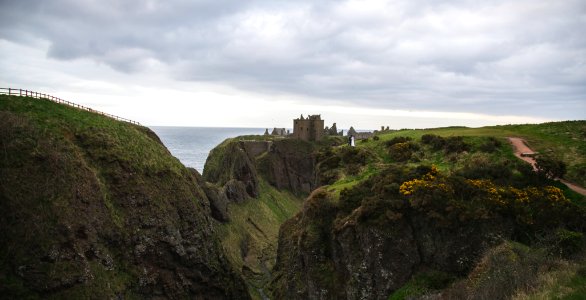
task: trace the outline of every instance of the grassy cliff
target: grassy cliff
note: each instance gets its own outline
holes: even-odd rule
[[[399,299],[414,297],[480,297],[509,298],[515,295],[555,295],[556,290],[569,289],[564,293],[575,297],[583,296],[583,290],[577,286],[583,280],[584,222],[586,200],[563,185],[534,173],[529,165],[516,158],[506,136],[524,137],[535,150],[563,161],[568,165],[567,178],[578,183],[584,182],[583,165],[586,152],[586,121],[570,121],[533,125],[516,125],[476,128],[453,127],[422,130],[404,130],[383,132],[350,148],[345,145],[319,149],[315,155],[318,181],[325,185],[316,190],[305,200],[302,211],[281,226],[278,253],[271,289],[274,298],[340,298]],[[571,266],[561,279],[555,281],[550,278],[563,270],[563,265]],[[460,287],[464,292],[455,294]]]
[[[68,298],[144,298],[157,297],[180,298],[248,298],[247,291],[239,275],[234,272],[222,249],[210,217],[209,202],[193,174],[168,152],[153,132],[147,128],[113,120],[96,114],[57,104],[47,100],[20,97],[0,96],[0,248],[0,296],[10,298]]]

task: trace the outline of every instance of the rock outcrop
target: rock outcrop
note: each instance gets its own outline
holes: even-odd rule
[[[336,212],[335,208],[328,205],[327,193],[318,190],[307,199],[303,211],[283,224],[280,231],[277,263],[274,270],[273,295],[274,299],[387,299],[390,294],[402,286],[416,273],[423,270],[436,270],[457,274],[465,274],[486,249],[500,242],[502,238],[510,235],[510,230],[506,223],[493,220],[482,222],[473,226],[443,226],[423,214],[413,213],[384,224],[364,222],[349,218],[342,224],[335,224],[334,219]]]
[[[204,179],[220,187],[228,200],[235,202],[241,202],[250,197],[254,198],[258,197],[258,176],[262,176],[268,183],[281,190],[289,190],[296,194],[308,194],[318,186],[316,175],[316,150],[319,146],[314,143],[293,139],[283,139],[271,141],[238,141],[234,139],[229,139],[212,150],[206,162],[203,175]]]
[[[217,186],[224,187],[223,192],[230,201],[240,202],[247,197],[257,198],[259,194],[258,179],[254,159],[238,141],[230,139],[225,141],[211,151],[207,159],[204,167],[203,178],[207,181],[216,184]]]
[[[0,295],[9,298],[59,298],[80,299],[84,298],[207,299],[248,299],[249,295],[242,279],[232,268],[219,244],[211,219],[210,203],[195,174],[173,157],[149,129],[111,120],[105,117],[56,104],[49,101],[26,98],[0,96],[0,219]],[[222,212],[221,205],[216,205],[216,210]]]
[[[272,185],[280,189],[286,189],[298,194],[308,194],[317,187],[316,170],[316,160],[315,155],[316,145],[312,143],[301,140],[291,139],[281,140],[273,142],[271,151],[264,156],[260,158],[258,163],[260,172],[265,179]]]

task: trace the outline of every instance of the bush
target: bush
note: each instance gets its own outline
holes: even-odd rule
[[[486,141],[479,146],[479,149],[484,152],[490,153],[494,152],[499,148],[502,146],[502,142],[496,138],[494,137],[488,137]]]
[[[399,136],[400,137],[394,137],[394,138],[390,140],[385,142],[386,146],[389,148],[396,144],[401,143],[406,143],[412,140],[412,138]]]
[[[412,151],[414,147],[415,146],[411,144],[413,143],[406,142],[402,142],[400,143],[396,143],[391,146],[389,151],[390,157],[394,160],[398,162],[404,162],[410,159],[412,155]]]
[[[565,175],[566,171],[566,164],[562,161],[549,156],[543,156],[539,155],[536,159],[536,163],[537,173],[543,177],[550,179],[561,178]]]
[[[457,137],[448,137],[445,141],[444,149],[446,153],[457,153],[467,151],[471,150],[470,149],[470,145],[464,142],[463,137],[459,136],[455,136]]]
[[[360,172],[361,168],[360,165],[356,164],[347,164],[345,170],[346,168],[346,173],[351,176],[356,175]]]
[[[445,139],[440,136],[432,134],[423,134],[421,138],[421,142],[424,144],[430,145],[433,149],[437,151],[438,150],[443,149],[443,148],[445,144]]]
[[[338,205],[341,211],[347,214],[351,212],[355,209],[361,205],[362,200],[364,195],[369,192],[360,187],[362,186],[358,186],[350,189],[345,188],[340,192],[339,201]]]
[[[470,179],[491,179],[498,183],[503,184],[510,183],[511,178],[513,177],[512,164],[507,160],[494,161],[494,159],[488,155],[483,153],[474,153],[470,158],[470,159],[464,162],[464,166],[455,173],[458,175]]]
[[[375,135],[373,138],[374,141],[379,141],[380,139],[380,137]]]
[[[363,149],[356,148],[352,147],[347,147],[341,149],[340,155],[342,159],[342,161],[346,164],[354,164],[365,165],[367,161],[369,154]]]
[[[555,232],[554,246],[553,251],[556,252],[565,257],[567,257],[577,253],[583,248],[584,244],[584,234],[580,232],[577,232],[564,229],[560,229]]]

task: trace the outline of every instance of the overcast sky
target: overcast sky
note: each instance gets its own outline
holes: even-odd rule
[[[459,125],[477,126],[493,124],[532,123],[553,120],[586,119],[586,0],[429,1],[417,0],[391,1],[230,1],[224,0],[204,1],[170,0],[163,1],[113,0],[0,0],[0,87],[24,88],[44,92],[151,125],[273,127],[292,127],[292,117],[320,112],[327,123],[337,122],[339,127],[376,128],[386,124],[394,128],[414,128]]]

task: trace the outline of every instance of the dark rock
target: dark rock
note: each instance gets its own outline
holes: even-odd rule
[[[244,184],[246,193],[251,197],[255,198],[259,196],[257,174],[255,165],[241,144],[236,141],[228,140],[223,143],[212,150],[209,155],[204,168],[203,178],[207,181],[217,185],[222,186],[231,180],[237,180]]]
[[[62,119],[44,117],[43,110],[35,110],[33,101],[26,110],[31,119],[36,114],[43,116],[30,122],[6,112],[0,119],[0,145],[8,159],[0,159],[0,255],[3,259],[0,266],[0,297],[16,299],[41,298],[71,299],[89,297],[101,299],[123,298],[208,299],[250,299],[245,284],[229,263],[216,236],[211,218],[211,205],[196,176],[184,167],[145,129],[119,122],[100,128],[89,129],[76,118],[68,119],[69,114],[76,116],[82,113],[58,106]],[[87,113],[82,119],[88,122],[105,122],[102,117]],[[46,159],[34,159],[35,153],[42,153]],[[20,104],[27,99],[18,99]]]
[[[224,186],[222,195],[224,195],[228,200],[233,202],[240,203],[244,202],[248,198],[247,188],[243,182],[233,179],[229,180]]]
[[[230,220],[228,210],[228,200],[224,192],[220,189],[204,180],[197,170],[189,168],[192,173],[196,179],[197,183],[203,190],[209,203],[210,208],[212,217],[217,220],[221,222],[227,222]]]
[[[275,141],[271,152],[260,158],[259,165],[259,172],[270,184],[280,189],[287,189],[297,194],[308,194],[317,187],[315,153],[315,145],[311,143],[300,140],[289,139],[285,140]]]
[[[500,219],[478,221],[468,226],[445,226],[434,221],[423,214],[414,213],[385,224],[362,222],[349,217],[341,224],[335,225],[322,214],[314,215],[302,212],[281,226],[277,261],[271,286],[274,299],[387,299],[391,293],[401,287],[417,272],[424,269],[431,269],[454,274],[463,275],[467,273],[485,250],[499,243],[505,238],[511,236],[511,225]],[[305,203],[313,201],[314,193]]]

